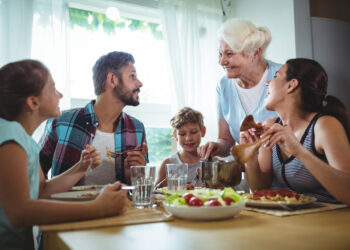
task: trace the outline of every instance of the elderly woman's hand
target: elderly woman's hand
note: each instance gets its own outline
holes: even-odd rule
[[[217,142],[207,142],[207,143],[199,147],[197,151],[201,158],[203,159],[207,159],[211,156],[218,154],[219,148],[219,146]]]

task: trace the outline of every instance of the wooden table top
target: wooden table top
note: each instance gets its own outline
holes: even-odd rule
[[[45,232],[44,249],[143,249],[179,249],[183,250],[202,249],[324,249],[350,249],[350,207],[331,211],[283,217],[279,217],[250,211],[242,211],[238,217],[227,220],[204,222],[189,221],[177,219],[170,222],[166,222],[121,226],[99,228],[88,230],[64,232]]]

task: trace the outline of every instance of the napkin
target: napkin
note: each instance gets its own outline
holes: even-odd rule
[[[287,216],[305,214],[309,213],[313,213],[331,210],[343,208],[347,207],[347,205],[343,204],[334,204],[328,203],[316,202],[311,204],[306,207],[296,208],[292,211],[282,209],[284,208],[279,209],[273,208],[259,208],[247,206],[246,205],[245,210],[258,212],[277,216]]]

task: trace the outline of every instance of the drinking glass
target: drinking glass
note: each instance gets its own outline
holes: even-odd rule
[[[188,168],[188,164],[166,164],[167,174],[167,178],[168,190],[186,190],[187,188]]]
[[[133,205],[137,208],[141,208],[152,207],[153,201],[153,193],[155,178],[156,166],[131,166],[130,171],[131,183],[135,188],[133,191]]]

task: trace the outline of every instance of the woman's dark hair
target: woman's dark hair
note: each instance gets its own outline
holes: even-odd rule
[[[317,62],[310,59],[298,58],[296,59],[291,59],[286,62],[287,65],[286,80],[297,79],[299,83],[299,87],[301,88],[301,105],[304,110],[312,112],[321,112],[336,117],[342,124],[347,134],[350,143],[350,115],[343,103],[337,98],[327,94],[328,78],[327,74],[322,66]]]
[[[0,70],[0,117],[10,121],[15,120],[21,112],[27,97],[32,96],[38,96],[40,95],[49,75],[49,71],[41,62],[34,60],[22,60],[5,65]]]
[[[128,65],[131,62],[133,65],[135,63],[135,59],[130,53],[114,51],[100,57],[96,62],[92,69],[93,75],[93,81],[96,95],[99,95],[105,91],[105,86],[107,74],[111,72],[117,76],[118,80],[122,82],[122,74],[124,67]]]

